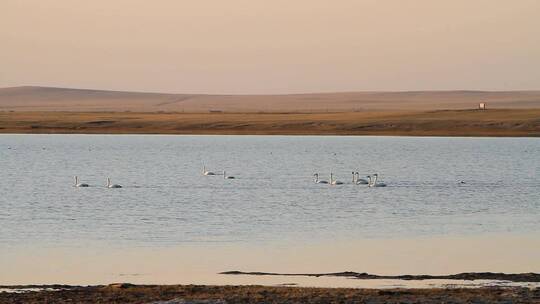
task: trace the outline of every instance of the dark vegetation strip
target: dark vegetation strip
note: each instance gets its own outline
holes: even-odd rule
[[[388,279],[411,280],[429,280],[433,279],[454,280],[500,280],[516,282],[540,282],[540,274],[536,273],[529,273],[509,274],[503,273],[481,272],[462,273],[449,275],[379,275],[364,273],[353,272],[319,273],[279,273],[257,272],[227,271],[219,274],[234,275],[245,275],[268,276],[297,276],[320,277],[345,277],[359,279]]]

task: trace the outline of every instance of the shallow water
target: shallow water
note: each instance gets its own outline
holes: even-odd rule
[[[16,135],[1,135],[0,140],[0,250],[6,253],[32,252],[52,248],[65,248],[67,252],[87,247],[124,250],[143,248],[204,248],[209,245],[247,248],[300,246],[335,242],[356,243],[360,240],[474,238],[484,235],[537,236],[540,231],[540,140],[533,138],[339,137],[261,136]],[[352,170],[365,174],[379,173],[387,188],[373,188],[350,184]],[[325,180],[331,172],[346,184],[339,186],[315,184],[312,177],[318,171]],[[225,180],[219,176],[202,176],[201,171],[203,164],[210,170],[236,176],[236,180]],[[107,176],[125,187],[121,189],[104,188]],[[88,188],[73,188],[73,175],[92,186]],[[359,270],[353,264],[349,269],[336,269],[332,271]],[[2,277],[4,284],[11,279]],[[254,272],[262,269],[243,269]]]

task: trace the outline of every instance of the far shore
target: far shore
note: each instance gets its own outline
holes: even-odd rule
[[[540,137],[540,109],[530,109],[451,110],[417,111],[372,111],[317,113],[284,112],[276,113],[190,113],[168,112],[67,112],[44,111],[39,112],[0,111],[0,133],[45,134],[151,134],[238,135],[367,135],[390,136],[452,136],[505,137]]]

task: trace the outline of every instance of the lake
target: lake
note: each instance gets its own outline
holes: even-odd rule
[[[211,274],[244,265],[246,271],[309,270],[313,272],[369,269],[375,273],[467,271],[473,266],[458,267],[474,260],[479,267],[488,262],[480,250],[461,246],[479,244],[498,252],[484,271],[540,271],[540,265],[534,258],[540,247],[540,139],[533,138],[356,137],[338,136],[178,136],[126,135],[0,135],[0,238],[1,268],[13,267],[13,273],[0,273],[0,284],[30,283],[101,282],[134,274],[123,281],[188,282],[197,278],[195,272]],[[352,171],[358,171],[362,177],[376,173],[388,187],[376,188],[352,184]],[[117,266],[124,258],[126,274],[114,268],[105,274],[79,266],[102,264],[112,260]],[[334,186],[314,183],[313,176],[317,172],[327,181],[330,173],[345,184]],[[180,256],[192,266],[176,265],[184,271],[173,271],[165,266]],[[234,180],[200,174],[204,165],[207,170],[235,176]],[[108,176],[123,189],[109,189],[105,187]],[[73,188],[75,175],[90,188]],[[56,265],[43,270],[40,278],[34,268],[49,263]],[[352,252],[373,263],[353,264],[358,262]],[[437,250],[460,248],[451,256]],[[215,282],[207,279],[201,274],[197,282]],[[67,269],[68,273],[55,275],[59,268]],[[400,260],[385,268],[388,259]],[[26,272],[14,266],[28,265]]]

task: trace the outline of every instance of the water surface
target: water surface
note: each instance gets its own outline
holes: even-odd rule
[[[532,138],[495,138],[260,136],[168,136],[110,135],[1,135],[0,140],[0,250],[5,258],[0,263],[8,264],[27,253],[61,249],[67,255],[89,248],[99,248],[106,257],[114,250],[121,252],[139,251],[145,248],[194,251],[194,256],[211,248],[243,248],[237,255],[263,248],[281,250],[324,244],[331,248],[337,242],[357,248],[367,241],[466,239],[516,237],[526,236],[525,246],[540,245],[537,236],[540,231],[540,140]],[[351,184],[351,171],[359,171],[362,176],[378,172],[388,188],[373,188]],[[312,176],[317,171],[326,181],[330,172],[346,184],[339,186],[314,184]],[[220,176],[204,176],[200,173],[204,164],[208,170],[235,176],[236,180],[225,180]],[[334,255],[352,263],[348,269],[328,269],[328,271],[360,270],[342,249]],[[121,189],[104,188],[107,176],[125,187]],[[73,175],[92,186],[88,188],[73,188]],[[416,246],[409,246],[402,264],[414,259]],[[231,270],[217,261],[211,271]],[[0,283],[12,283],[9,276],[2,273]],[[528,268],[526,262],[509,268],[517,270]],[[309,266],[316,272],[323,272],[320,263]],[[527,271],[539,271],[538,265],[530,262],[531,268]],[[426,269],[432,272],[442,271],[444,267]],[[270,268],[241,270],[277,271]],[[436,261],[443,252],[431,254]],[[46,264],[51,259],[37,259]]]

